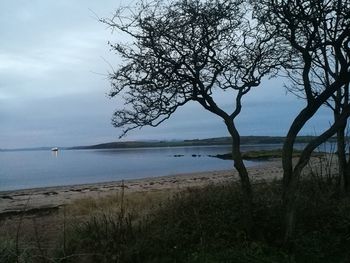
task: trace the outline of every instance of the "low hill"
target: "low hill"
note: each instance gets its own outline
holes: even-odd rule
[[[72,150],[95,149],[106,149],[129,148],[133,148],[156,147],[167,147],[190,146],[194,146],[217,145],[229,145],[232,143],[232,139],[229,137],[216,137],[218,138],[198,139],[187,140],[165,141],[135,141],[117,142],[113,142],[94,145],[86,146],[79,146],[68,148]],[[241,145],[258,144],[283,144],[285,137],[277,136],[241,136]],[[315,137],[312,136],[299,136],[296,141],[296,143],[306,143],[310,141]]]

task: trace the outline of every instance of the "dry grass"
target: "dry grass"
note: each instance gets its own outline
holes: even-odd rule
[[[0,236],[7,239],[15,239],[18,230],[21,241],[26,242],[35,238],[36,234],[36,228],[40,228],[40,240],[46,243],[50,240],[56,240],[62,233],[65,224],[68,225],[74,222],[88,218],[94,215],[103,214],[114,214],[120,210],[121,201],[121,190],[117,193],[103,197],[95,198],[91,197],[78,199],[67,205],[57,210],[43,210],[33,214],[27,214],[24,210],[22,214],[13,215],[3,219],[0,222]],[[141,218],[151,210],[158,207],[162,203],[173,197],[175,193],[179,192],[179,189],[157,189],[157,190],[134,192],[126,192],[124,196],[124,206],[127,213],[131,213]]]
[[[254,184],[255,200],[254,211],[255,235],[249,240],[242,229],[241,198],[238,184],[211,185],[206,187],[172,191],[166,190],[124,193],[94,199],[90,198],[78,200],[71,204],[54,212],[38,215],[24,215],[20,224],[18,215],[8,219],[7,226],[1,224],[0,253],[0,262],[109,262],[250,262],[348,262],[350,255],[348,251],[350,232],[349,198],[339,199],[334,195],[334,190],[327,182],[323,181],[325,187],[319,188],[313,179],[303,181],[298,209],[298,229],[296,242],[295,261],[291,260],[286,251],[280,249],[281,231],[281,186],[279,181]],[[15,238],[19,224],[20,243],[16,245]]]
[[[91,197],[78,199],[67,205],[63,206],[56,210],[40,210],[35,213],[27,213],[24,209],[22,213],[11,215],[0,220],[0,253],[4,249],[9,257],[3,258],[0,254],[0,263],[5,262],[52,262],[46,254],[53,254],[58,251],[64,251],[65,249],[67,236],[73,227],[78,224],[86,221],[93,217],[98,218],[102,216],[109,215],[113,216],[119,213],[121,208],[125,209],[124,214],[133,214],[133,221],[137,221],[142,218],[151,211],[158,208],[162,203],[172,198],[180,189],[158,189],[156,190],[133,192],[128,192],[118,191],[117,193],[102,197],[94,198]]]
[[[97,198],[91,198],[93,197],[79,199],[70,204],[66,206],[66,213],[67,217],[83,217],[90,216],[95,214],[106,213],[112,214],[119,211],[122,200],[128,213],[129,212],[135,213],[141,216],[170,198],[180,190],[174,189],[156,189],[158,190],[147,191],[133,192],[129,192],[125,193],[123,197],[121,191],[114,194],[103,197]]]

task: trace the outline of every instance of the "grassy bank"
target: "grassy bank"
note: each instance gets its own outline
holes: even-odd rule
[[[277,158],[281,158],[282,156],[282,149],[274,149],[270,150],[260,150],[243,152],[241,157],[245,160],[267,160]],[[225,160],[232,160],[232,154],[230,153],[225,153],[227,154],[222,154],[212,155],[209,157],[214,157]],[[293,157],[300,157],[302,151],[294,149],[293,152]],[[325,155],[327,153],[321,152],[316,152],[311,155],[314,157],[320,157]]]
[[[0,238],[0,262],[350,262],[350,199],[336,195],[336,187],[328,184],[306,180],[302,182],[298,205],[298,215],[297,232],[293,254],[282,249],[282,210],[280,196],[280,182],[262,183],[254,185],[255,196],[254,205],[254,229],[252,237],[247,237],[243,229],[244,219],[241,213],[242,202],[238,184],[222,185],[213,185],[202,188],[195,188],[175,193],[150,193],[147,197],[139,193],[132,196],[117,196],[96,200],[82,200],[65,209],[68,218],[64,230],[51,248],[47,249],[34,236],[19,244],[13,239]]]

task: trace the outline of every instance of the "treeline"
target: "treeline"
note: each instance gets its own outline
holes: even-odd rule
[[[231,145],[232,143],[232,137],[216,137],[218,138],[197,139],[185,140],[163,141],[137,141],[115,142],[106,143],[94,145],[86,146],[77,146],[69,148],[67,149],[71,150],[96,149],[107,149],[130,148],[136,148],[159,147],[171,147],[190,146]],[[241,136],[241,145],[262,144],[283,144],[285,137],[275,136]],[[316,137],[313,136],[298,136],[296,139],[296,143],[307,143],[311,141]],[[336,138],[331,138],[327,141],[332,142],[336,142]]]

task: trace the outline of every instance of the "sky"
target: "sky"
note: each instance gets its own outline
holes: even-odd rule
[[[123,41],[122,37],[99,22],[98,18],[111,17],[116,9],[121,5],[127,5],[128,1],[106,0],[102,1],[94,0],[19,0],[13,1],[5,0],[0,2],[0,148],[15,148],[49,146],[65,146],[88,145],[113,141],[117,141],[122,131],[111,126],[111,118],[114,110],[121,107],[120,99],[109,99],[107,95],[110,89],[110,85],[107,75],[121,63],[117,55],[110,51],[108,41]],[[266,80],[243,100],[243,110],[236,123],[241,135],[262,135],[285,136],[290,124],[305,102],[287,93],[283,85],[286,80],[281,78]],[[196,104],[191,103],[182,107],[167,121],[157,128],[145,128],[132,131],[121,140],[166,140],[204,138],[224,136],[228,134],[222,121]],[[308,124],[300,134],[313,135],[328,127],[331,117],[329,110],[323,108]],[[215,96],[223,107],[229,109],[234,99],[230,93],[219,93]]]

